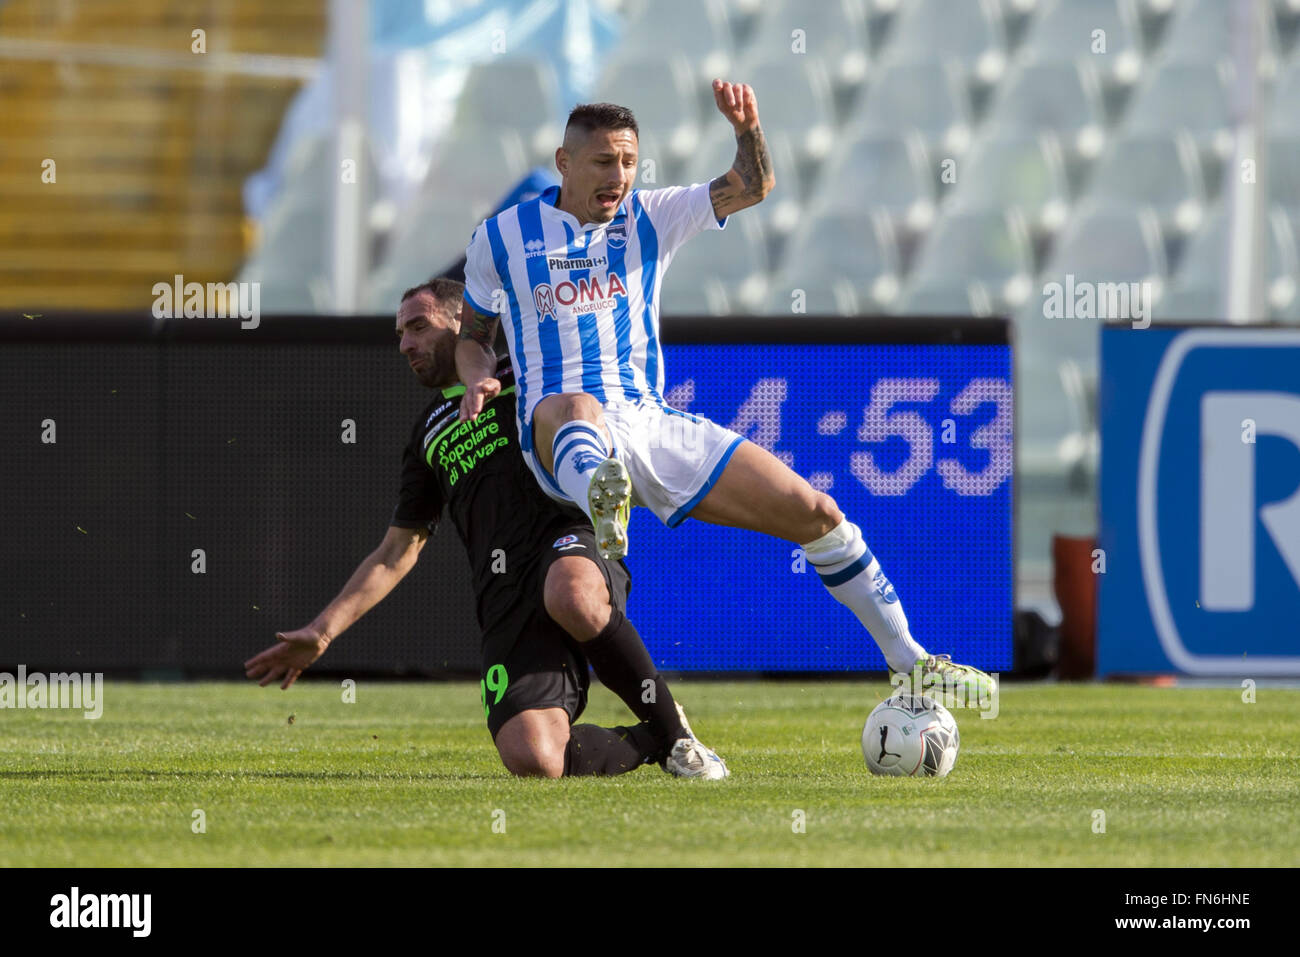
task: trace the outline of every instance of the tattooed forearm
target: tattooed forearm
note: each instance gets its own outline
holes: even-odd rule
[[[493,315],[489,316],[472,309],[466,302],[465,311],[469,314],[462,323],[459,338],[463,340],[473,340],[488,349],[492,348],[496,335],[500,317]]]
[[[756,127],[737,134],[737,153],[732,168],[725,174],[713,180],[710,185],[710,194],[716,216],[722,217],[757,203],[763,199],[775,184],[770,154],[762,128]]]
[[[752,194],[760,194],[774,182],[771,160],[765,136],[760,126],[755,127],[737,135],[737,152],[733,167],[739,175],[745,186],[746,191]]]

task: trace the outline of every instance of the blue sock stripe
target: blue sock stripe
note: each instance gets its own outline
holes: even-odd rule
[[[832,587],[843,584],[854,578],[869,566],[874,559],[869,550],[848,567],[836,573],[826,573],[818,572],[825,586]]]
[[[557,471],[560,465],[573,450],[581,448],[589,448],[597,453],[597,457],[603,461],[607,454],[605,449],[596,446],[592,443],[585,436],[577,439],[563,447],[554,457],[553,463]]]
[[[604,436],[592,426],[579,422],[571,422],[562,426],[557,430],[552,445],[553,449],[572,436],[589,435],[601,448],[603,452],[606,448]]]

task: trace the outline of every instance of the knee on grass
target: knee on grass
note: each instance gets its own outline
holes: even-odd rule
[[[529,777],[558,778],[563,776],[565,761],[565,746],[557,749],[551,747],[528,749],[509,752],[499,750],[503,765],[515,777]]]
[[[568,717],[562,709],[548,708],[525,711],[509,719],[498,732],[495,742],[504,767],[513,775],[521,777],[535,777],[556,778],[563,776],[569,735]]]

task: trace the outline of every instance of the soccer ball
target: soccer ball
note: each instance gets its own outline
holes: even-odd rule
[[[945,707],[929,697],[901,693],[883,701],[870,712],[862,733],[862,747],[868,768],[875,774],[893,776],[945,776],[951,771],[957,758],[960,742],[958,728],[952,715]]]

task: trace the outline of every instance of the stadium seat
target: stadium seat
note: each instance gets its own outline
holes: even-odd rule
[[[1270,317],[1277,321],[1300,323],[1300,206],[1286,207],[1276,206],[1271,209],[1271,221],[1274,225],[1279,242],[1286,251],[1275,261],[1279,264],[1270,271],[1269,293]],[[1289,273],[1285,264],[1288,254],[1290,265]]]
[[[366,297],[371,308],[385,313],[395,308],[395,297],[407,288],[455,262],[463,255],[473,230],[528,169],[525,148],[519,136],[512,131],[482,130],[454,131],[443,142],[418,194],[411,198],[393,230],[386,261],[371,279]]]
[[[696,69],[695,82],[706,85],[714,76],[723,76],[732,64],[732,42],[727,5],[721,0],[629,0],[622,35],[623,56],[663,56],[666,50],[683,57]],[[702,85],[702,92],[709,92]]]
[[[995,311],[1018,307],[1029,295],[1032,284],[1033,261],[1028,232],[1022,216],[1012,211],[996,210],[966,210],[945,213],[922,243],[911,277],[913,283],[918,285],[958,277],[979,282],[989,291]]]
[[[852,285],[860,312],[876,313],[896,299],[899,287],[899,258],[894,236],[887,217],[837,212],[807,219],[792,239],[783,263],[777,285],[787,290],[804,289],[810,300],[824,298],[827,289],[833,289],[846,283]]]
[[[996,92],[986,120],[988,127],[1003,132],[1030,132],[1051,131],[1066,139],[1065,145],[1084,156],[1096,156],[1104,143],[1105,116],[1098,78],[1090,63],[1086,61],[1022,60],[1014,66]]]
[[[820,160],[829,153],[834,142],[835,119],[829,82],[824,65],[817,58],[786,55],[754,62],[746,70],[747,81],[755,88],[764,129],[779,131],[788,136],[802,159]]]
[[[1077,279],[1098,282],[1126,282],[1165,278],[1167,271],[1167,262],[1157,216],[1151,209],[1091,203],[1078,211],[1059,237],[1044,278],[1056,280],[1070,272]]]
[[[754,211],[762,222],[770,246],[781,242],[798,226],[809,210],[809,180],[815,177],[818,164],[810,160],[801,161],[789,137],[777,131],[766,135],[776,182],[772,191]],[[727,169],[725,164],[720,172]]]
[[[656,133],[641,130],[638,139],[638,168],[634,188],[651,189],[676,184],[681,180],[682,159],[666,146]]]
[[[874,210],[889,214],[895,228],[919,232],[929,227],[934,217],[935,179],[923,143],[918,135],[866,131],[860,133],[838,149],[822,174],[813,201],[818,209],[865,213]]]
[[[302,141],[297,145],[286,166],[284,185],[261,226],[261,241],[239,273],[239,281],[261,282],[261,307],[268,312],[315,311],[322,302],[317,296],[329,268],[326,238],[330,235],[334,185],[339,179],[334,139],[326,134]],[[357,164],[357,188],[363,190],[365,210],[377,192],[378,177],[372,151],[366,146],[367,160]]]
[[[797,315],[855,316],[867,311],[875,311],[868,302],[865,307],[859,305],[856,291],[852,282],[844,279],[835,279],[808,284],[779,273],[769,284],[760,309],[763,315],[774,317]]]
[[[604,71],[597,86],[594,101],[620,104],[633,110],[642,138],[654,138],[667,152],[666,158],[670,164],[678,164],[698,147],[700,136],[698,109],[699,93],[688,61],[682,56],[665,57],[661,55],[618,58]]]
[[[1231,64],[1226,61],[1220,64],[1205,62],[1162,61],[1151,69],[1135,91],[1123,126],[1126,131],[1136,134],[1186,131],[1191,134],[1202,151],[1212,151],[1221,154],[1230,147],[1228,84]]]
[[[1268,180],[1268,194],[1271,203],[1292,207],[1300,207],[1300,133],[1292,136],[1274,135],[1268,139],[1266,176]]]
[[[958,61],[982,82],[991,83],[997,80],[1005,65],[1006,42],[998,6],[990,0],[967,0],[957,3],[946,0],[911,0],[898,13],[884,49],[885,55],[903,58],[932,57]]]
[[[737,143],[734,132],[724,121],[709,129],[700,148],[685,170],[680,181],[692,183],[708,182],[730,169],[736,157]],[[800,198],[804,192],[802,166],[789,137],[777,129],[765,132],[777,182],[774,193],[764,204],[770,203],[780,193],[791,191],[791,198]]]
[[[1057,239],[1046,268],[1040,274],[1024,308],[1015,313],[1019,344],[1036,343],[1038,348],[1060,357],[1068,357],[1087,368],[1096,367],[1098,325],[1102,322],[1096,304],[1103,291],[1103,284],[1151,282],[1149,286],[1139,286],[1143,310],[1159,301],[1167,271],[1167,259],[1157,216],[1152,209],[1089,204],[1078,209]],[[1085,301],[1082,295],[1083,283],[1093,284],[1093,317],[1079,316],[1073,305]],[[1062,306],[1062,316],[1049,318],[1048,306],[1053,302]],[[1137,313],[1130,304],[1130,315]]]
[[[1131,134],[1115,140],[1108,151],[1099,161],[1088,188],[1088,197],[1100,202],[1135,206],[1147,204],[1156,210],[1166,235],[1171,232],[1184,235],[1194,232],[1199,226],[1203,217],[1206,194],[1198,151],[1188,134]]]
[[[1191,240],[1166,293],[1158,303],[1155,314],[1158,319],[1170,321],[1186,321],[1223,318],[1223,296],[1230,263],[1229,235],[1230,227],[1228,210],[1221,206],[1208,218],[1203,228]],[[1297,250],[1292,221],[1282,207],[1272,209],[1263,227],[1264,288],[1268,309],[1275,314],[1284,314],[1292,305],[1297,294]]]
[[[1182,0],[1174,12],[1161,40],[1161,52],[1164,57],[1173,60],[1213,62],[1232,55],[1232,39],[1236,4],[1219,0]],[[1277,44],[1274,19],[1265,1],[1251,4],[1259,24],[1258,42],[1261,57],[1271,57],[1276,53]]]
[[[762,300],[768,266],[768,258],[761,224],[757,218],[741,214],[730,219],[725,230],[718,232],[710,231],[695,237],[675,256],[667,270],[661,288],[661,307],[664,314],[698,313],[725,314],[755,310]]]
[[[965,278],[927,276],[915,278],[909,283],[892,311],[901,315],[930,316],[970,316],[983,317],[994,313],[993,300],[983,283]]]
[[[551,65],[543,61],[519,57],[501,57],[474,64],[470,69],[458,101],[452,128],[459,131],[487,130],[517,132],[536,159],[558,146],[561,133],[559,124],[562,114],[556,77]]]
[[[1062,477],[1081,468],[1087,469],[1096,449],[1095,405],[1090,409],[1079,394],[1097,382],[1097,323],[1070,318],[1050,319],[1043,314],[1041,297],[1035,296],[1014,314],[1016,345],[1016,404],[1017,468],[1022,475]]]
[[[1070,193],[1064,158],[1057,137],[1051,133],[997,132],[977,142],[968,159],[957,167],[957,180],[951,200],[954,209],[1019,209],[1034,228],[1051,234],[1063,225],[1069,209]]]
[[[921,134],[934,155],[952,155],[964,152],[969,142],[971,123],[971,103],[959,68],[932,57],[887,61],[872,72],[860,109],[850,123],[849,135],[865,132],[903,133],[914,130]]]
[[[797,0],[777,0],[767,5],[760,15],[746,54],[749,59],[768,60],[783,56],[788,58],[797,48],[795,43],[802,43],[803,55],[820,59],[825,65],[832,82],[837,86],[851,88],[861,83],[866,74],[869,47],[864,0],[828,0],[811,4]]]
[[[1279,72],[1274,81],[1271,100],[1270,129],[1275,134],[1300,134],[1300,108],[1296,108],[1300,101],[1300,43],[1292,55]]]
[[[1090,60],[1118,82],[1128,84],[1136,81],[1141,65],[1140,29],[1132,0],[1048,0],[1034,19],[1023,44],[1027,58],[1049,61],[1055,60],[1063,62],[1085,58]],[[1105,53],[1094,52],[1094,32],[1104,31]]]

